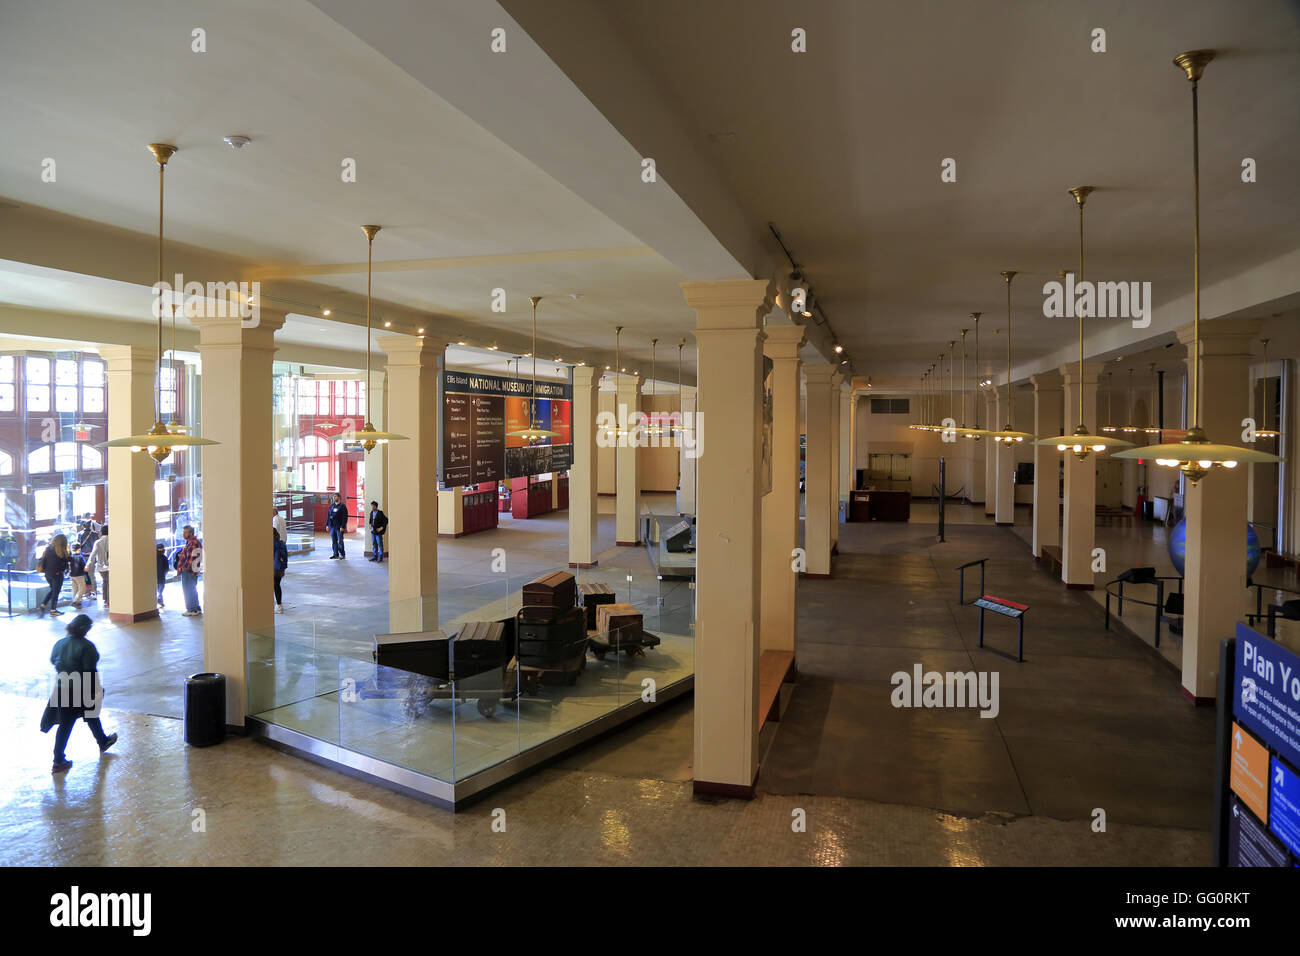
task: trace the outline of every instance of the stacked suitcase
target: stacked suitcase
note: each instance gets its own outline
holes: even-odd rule
[[[570,682],[574,681],[585,660],[587,636],[584,610],[577,606],[577,588],[574,575],[557,571],[539,578],[523,586],[523,605],[517,614],[516,625],[517,660],[520,666],[547,671],[564,671],[570,675]]]
[[[600,582],[579,584],[586,621],[586,627],[588,631],[597,630],[597,609],[600,605],[613,604],[616,600],[613,589],[607,584]]]
[[[505,621],[479,621],[465,624],[454,638],[452,649],[452,667],[458,679],[464,679],[493,670],[500,671],[506,663]]]

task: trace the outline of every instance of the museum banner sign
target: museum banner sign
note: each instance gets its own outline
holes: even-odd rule
[[[533,475],[566,471],[572,466],[572,389],[566,382],[537,381],[535,397],[532,382],[479,373],[444,371],[442,420],[443,464],[442,487],[452,488]],[[515,434],[531,427],[557,433],[553,437],[531,442]],[[529,423],[530,399],[533,415]]]

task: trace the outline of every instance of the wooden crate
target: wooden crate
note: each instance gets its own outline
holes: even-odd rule
[[[506,659],[505,621],[479,621],[465,624],[454,639],[452,650],[452,666],[459,680],[491,669],[504,667]]]
[[[556,571],[538,578],[524,585],[522,589],[522,604],[528,606],[543,606],[564,609],[577,606],[577,590],[574,575],[568,572]]]
[[[616,598],[613,588],[602,582],[592,582],[578,585],[586,615],[586,626],[588,630],[597,630],[596,610],[598,606],[616,603]]]

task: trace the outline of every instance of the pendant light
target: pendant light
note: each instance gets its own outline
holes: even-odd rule
[[[657,371],[657,338],[652,338],[652,372],[650,380],[650,388],[649,403],[653,409],[654,390]],[[647,435],[661,436],[665,433],[657,412],[651,411],[650,416],[650,424],[646,430]]]
[[[407,440],[407,436],[392,433],[377,431],[369,419],[371,356],[371,307],[373,246],[374,236],[383,228],[378,225],[362,225],[362,229],[368,244],[366,319],[367,345],[366,350],[366,388],[365,397],[367,408],[367,418],[361,431],[346,431],[340,434],[341,440],[351,443],[360,443],[365,453],[369,453],[379,446],[394,440]]]
[[[1133,374],[1134,370],[1130,367],[1128,371],[1129,375],[1129,383],[1125,393],[1126,417],[1129,423],[1122,427],[1122,431],[1127,434],[1136,433],[1139,429],[1134,422],[1133,381]]]
[[[616,326],[615,331],[615,363],[610,373],[614,384],[616,409],[618,401],[618,376],[621,370],[620,364],[620,341],[622,326]],[[607,438],[613,439],[628,435],[628,429],[623,425],[617,425],[606,429]]]
[[[1152,400],[1147,418],[1149,423],[1142,429],[1147,435],[1159,436],[1161,430],[1155,420],[1159,403],[1159,380],[1156,370],[1157,366],[1155,362],[1150,362],[1149,367],[1152,377]]]
[[[1009,445],[1033,440],[1037,437],[1030,433],[1014,430],[1014,414],[1011,398],[1011,376],[1012,372],[1011,355],[1011,281],[1017,273],[1013,271],[1002,271],[1000,274],[1004,280],[1007,294],[1007,370],[1006,393],[1006,424],[1002,430],[993,433],[993,441]]]
[[[1127,450],[1116,455],[1122,458],[1153,458],[1159,466],[1179,469],[1187,480],[1194,485],[1216,468],[1234,469],[1239,463],[1281,462],[1278,456],[1233,445],[1210,443],[1200,423],[1200,345],[1199,334],[1200,312],[1199,210],[1199,140],[1198,85],[1205,67],[1215,56],[1214,50],[1195,50],[1178,55],[1172,62],[1184,71],[1191,84],[1193,129],[1194,230],[1193,269],[1194,332],[1190,366],[1192,371],[1191,419],[1193,423],[1180,443],[1160,444]]]
[[[974,427],[966,428],[963,423],[962,433],[965,438],[977,441],[992,434],[991,430],[979,428],[979,403],[980,386],[978,381],[979,369],[979,356],[978,343],[979,339],[978,324],[982,312],[971,312],[970,316],[974,322],[975,342],[975,354],[976,374],[977,378],[975,394],[973,401],[974,409]],[[963,367],[963,381],[964,379],[964,365]]]
[[[537,305],[541,300],[542,296],[529,296],[532,309],[532,349],[530,354],[532,359],[532,379],[531,390],[528,402],[528,424],[526,428],[507,433],[512,437],[522,438],[532,444],[539,441],[558,436],[558,432],[537,427],[535,404],[536,396],[536,354],[537,350],[536,321]]]
[[[1106,375],[1107,387],[1107,401],[1108,409],[1107,422],[1113,422],[1113,373],[1108,371]],[[1114,433],[1118,430],[1114,424],[1108,424],[1101,427],[1101,432],[1106,433]]]
[[[1263,411],[1262,420],[1265,427],[1255,429],[1256,438],[1276,439],[1280,437],[1280,431],[1267,428],[1268,420],[1268,354],[1267,349],[1270,339],[1265,337],[1261,339],[1264,355],[1263,402]]]
[[[161,372],[163,323],[161,305],[161,291],[158,291],[157,338],[155,397],[155,424],[146,434],[125,436],[101,443],[99,447],[128,447],[133,452],[144,451],[160,465],[170,456],[174,448],[220,444],[213,440],[173,431],[163,424],[161,409]],[[155,143],[148,146],[156,161],[159,172],[158,267],[158,289],[161,290],[163,279],[163,227],[165,166],[176,150],[176,146]]]
[[[1078,315],[1079,371],[1077,386],[1079,397],[1079,415],[1077,427],[1071,435],[1054,438],[1045,438],[1035,444],[1055,447],[1059,451],[1073,453],[1080,462],[1086,461],[1089,454],[1095,452],[1099,453],[1113,448],[1132,448],[1132,443],[1120,438],[1090,434],[1084,421],[1084,396],[1085,388],[1083,379],[1084,355],[1083,332],[1083,316]],[[1083,214],[1084,205],[1088,196],[1096,188],[1092,186],[1071,187],[1068,191],[1074,198],[1079,212],[1079,260],[1078,281],[1083,282],[1083,253],[1084,249]]]

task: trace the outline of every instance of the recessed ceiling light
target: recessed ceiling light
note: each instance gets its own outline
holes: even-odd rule
[[[569,293],[569,297],[574,300],[578,300],[582,297],[582,293]]]
[[[234,149],[240,149],[246,145],[251,141],[249,137],[242,135],[228,135],[223,137],[223,141],[230,147]]]
[[[423,335],[425,331],[424,328],[420,328],[417,330],[417,334],[422,335]]]
[[[385,321],[383,324],[385,328],[387,328],[391,327],[391,321]]]
[[[330,316],[331,314],[331,310],[327,308],[323,310],[322,314],[325,316]]]

